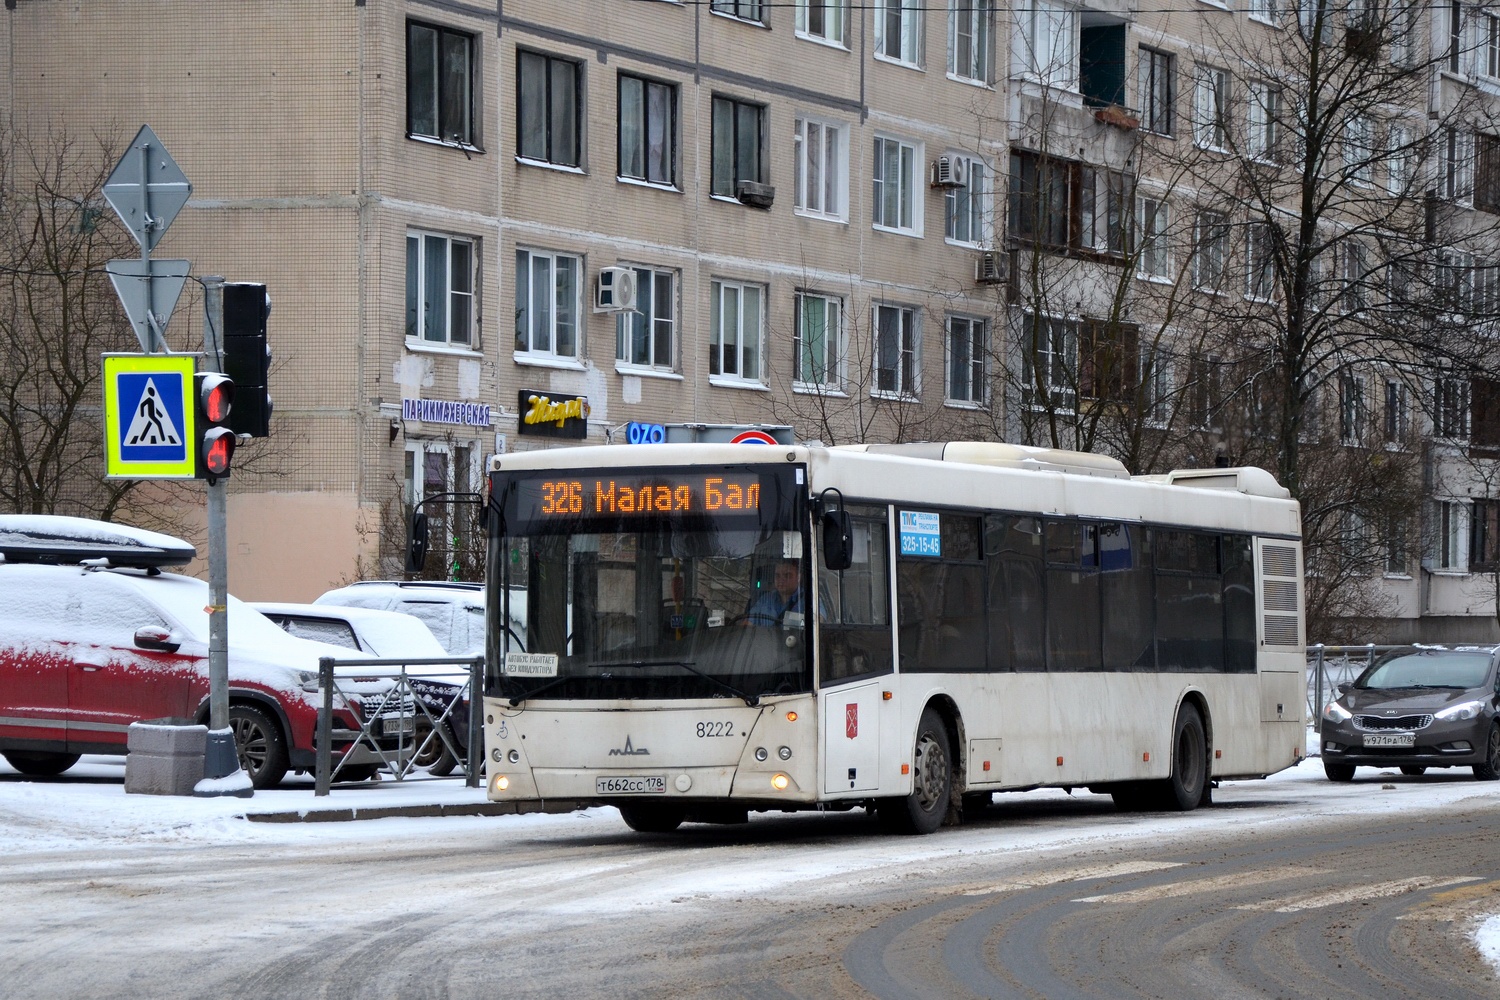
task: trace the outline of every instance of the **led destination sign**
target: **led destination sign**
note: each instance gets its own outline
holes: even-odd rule
[[[587,477],[538,479],[520,484],[519,512],[523,518],[549,519],[553,517],[685,514],[716,516],[755,515],[760,510],[761,488],[760,477],[753,475],[705,474],[690,475],[610,476],[592,475]]]

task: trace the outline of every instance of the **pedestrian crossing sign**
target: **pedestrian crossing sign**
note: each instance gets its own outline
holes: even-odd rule
[[[191,401],[195,363],[193,355],[108,354],[104,356],[104,398],[107,478],[133,478],[192,479],[195,475],[195,458],[191,444],[196,439],[195,414]]]

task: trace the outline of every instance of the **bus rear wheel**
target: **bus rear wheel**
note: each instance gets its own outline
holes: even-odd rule
[[[1198,708],[1185,702],[1180,708],[1174,727],[1172,750],[1172,774],[1162,790],[1163,805],[1167,808],[1182,811],[1192,810],[1205,801],[1208,784],[1208,757],[1204,726]]]
[[[655,803],[620,804],[618,808],[624,821],[629,828],[637,832],[648,833],[668,833],[676,830],[685,821],[685,808]]]
[[[938,712],[929,706],[921,716],[913,753],[913,791],[905,797],[883,801],[878,811],[882,826],[891,831],[912,834],[928,834],[937,830],[947,818],[952,798],[952,760],[947,731]]]

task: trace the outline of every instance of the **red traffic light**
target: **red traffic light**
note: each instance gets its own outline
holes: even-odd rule
[[[230,468],[237,441],[236,435],[226,428],[213,428],[205,434],[202,445],[203,466],[209,474],[216,476],[224,476]]]
[[[228,420],[233,402],[234,382],[225,375],[214,373],[205,373],[200,376],[199,387],[201,412],[210,423],[221,424]]]
[[[234,397],[234,382],[222,373],[208,372],[195,375],[197,432],[198,436],[195,474],[197,478],[213,481],[228,476],[237,442],[236,434],[228,425]]]

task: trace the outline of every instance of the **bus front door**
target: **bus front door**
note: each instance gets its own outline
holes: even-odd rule
[[[882,705],[881,684],[879,680],[840,686],[822,692],[823,773],[824,793],[831,795],[853,791],[875,791],[879,786],[880,769],[879,752],[879,717]]]

